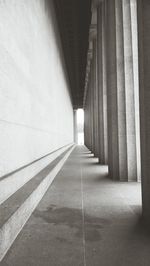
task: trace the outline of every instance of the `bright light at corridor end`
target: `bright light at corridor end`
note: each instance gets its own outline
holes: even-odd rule
[[[77,112],[77,141],[78,145],[84,145],[84,110],[82,109],[78,109]]]

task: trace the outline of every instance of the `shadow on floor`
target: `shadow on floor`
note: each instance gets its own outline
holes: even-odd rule
[[[150,242],[150,224],[148,223],[147,222],[143,216],[142,217],[141,211],[142,213],[140,206],[137,206],[138,209],[139,207],[139,216],[136,224],[135,225],[133,232],[134,233],[137,235],[137,234],[142,237],[142,236],[144,237],[148,237],[148,238]]]
[[[83,234],[82,213],[81,209],[72,208],[64,207],[56,207],[58,206],[52,204],[45,210],[41,210],[43,211],[36,209],[34,212],[34,216],[41,219],[45,222],[54,226],[66,226],[71,229],[71,230],[75,237],[83,238]],[[107,219],[102,217],[90,216],[89,214],[85,213],[85,218],[84,216],[85,222],[84,226],[85,228],[85,235],[86,241],[92,242],[95,241],[99,241],[102,239],[101,230],[103,231],[108,229],[108,227],[113,227],[111,219]],[[142,238],[146,238],[146,242],[147,240],[150,244],[150,228],[148,224],[145,224],[145,220],[142,217],[140,213],[140,206],[137,206],[138,210],[139,208],[139,213],[136,218],[134,224],[133,223],[131,227],[129,227],[129,231],[127,232],[126,237],[128,239],[138,239],[138,241]]]
[[[55,226],[60,226],[64,225],[70,228],[71,229],[76,229],[74,230],[76,231],[72,230],[72,233],[74,233],[74,236],[77,237],[82,238],[83,236],[83,230],[82,215],[82,211],[83,210],[79,209],[64,207],[60,208],[55,205],[51,205],[45,210],[41,211],[36,209],[33,216],[41,218],[45,222],[51,224]],[[85,237],[87,242],[88,241],[92,242],[95,241],[100,241],[101,239],[101,235],[100,230],[101,230],[105,227],[111,224],[111,223],[112,222],[107,219],[102,218],[93,216],[91,216],[85,213],[85,217],[84,218],[85,222],[84,226],[86,231]]]

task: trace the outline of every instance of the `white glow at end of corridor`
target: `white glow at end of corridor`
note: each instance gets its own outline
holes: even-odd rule
[[[78,135],[77,133],[78,137],[78,145],[84,145],[84,113],[83,109],[78,109],[77,112],[77,129]]]

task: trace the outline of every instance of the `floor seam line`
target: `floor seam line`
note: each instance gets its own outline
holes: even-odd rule
[[[83,240],[83,256],[84,266],[86,266],[86,256],[85,241],[85,219],[84,206],[83,191],[83,174],[82,167],[81,158],[80,160],[80,168],[81,184],[81,198],[82,204],[81,202],[82,206],[82,232],[83,236],[82,234]]]

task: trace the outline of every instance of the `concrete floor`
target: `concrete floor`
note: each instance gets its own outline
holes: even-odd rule
[[[100,166],[85,147],[79,146],[75,149],[34,212],[0,265],[5,266],[135,266],[150,266],[150,235],[140,221],[141,206],[140,183],[123,183],[115,182],[109,179],[106,166]]]

